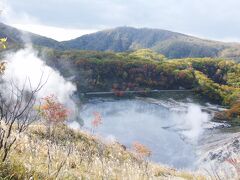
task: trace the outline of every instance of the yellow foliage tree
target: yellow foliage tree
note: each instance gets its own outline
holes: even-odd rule
[[[140,58],[147,60],[157,61],[161,61],[165,59],[165,56],[161,54],[159,54],[155,52],[150,49],[140,49],[138,50],[133,52],[129,54],[129,56],[135,58],[133,57]]]
[[[7,38],[0,38],[0,46],[4,49],[6,49],[7,45]],[[5,70],[5,62],[0,62],[0,74],[4,74],[3,73]]]
[[[0,38],[0,44],[4,50],[5,49],[7,48],[7,38]]]

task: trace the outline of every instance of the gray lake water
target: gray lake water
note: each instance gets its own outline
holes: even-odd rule
[[[117,141],[129,148],[131,148],[132,143],[136,141],[148,146],[152,152],[151,160],[155,162],[182,169],[194,169],[197,165],[197,161],[198,157],[197,152],[200,140],[214,127],[220,126],[221,124],[211,122],[212,115],[204,111],[204,109],[213,109],[218,107],[207,104],[200,104],[190,99],[178,100],[177,101],[170,98],[163,98],[157,99],[147,98],[125,99],[118,100],[109,98],[93,98],[83,105],[81,112],[81,116],[84,121],[84,129],[93,129],[91,123],[94,117],[94,112],[99,112],[102,118],[102,123],[99,127],[94,129],[94,132],[104,137],[110,141]]]

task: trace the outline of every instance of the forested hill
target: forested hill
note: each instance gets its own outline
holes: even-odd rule
[[[107,51],[112,51],[119,52],[130,51],[139,49],[148,48],[165,55],[168,58],[175,58],[198,57],[222,57],[232,59],[240,60],[240,44],[236,43],[228,43],[206,40],[174,32],[164,30],[156,29],[152,29],[144,28],[140,29],[129,27],[121,27],[113,29],[101,31],[83,36],[69,41],[59,42],[52,39],[37,35],[32,33],[24,32],[1,23],[0,24],[0,37],[8,37],[9,47],[16,44],[21,45],[24,43],[22,39],[30,41],[35,45],[40,46],[62,50],[84,50]]]
[[[91,34],[82,36],[76,39],[64,42],[62,42],[63,46],[68,49],[94,50],[101,51],[112,51],[119,52],[135,50],[145,48],[149,48],[157,52],[165,55],[166,57],[171,58],[199,57],[224,57],[236,59],[240,56],[240,44],[226,43],[201,39],[194,37],[174,32],[164,30],[156,29],[152,29],[144,28],[140,29],[129,27],[120,27],[114,29],[106,30]]]

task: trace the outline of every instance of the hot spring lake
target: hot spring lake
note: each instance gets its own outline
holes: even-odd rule
[[[220,131],[225,124],[212,122],[212,112],[220,108],[220,107],[201,101],[191,96],[176,98],[169,93],[166,97],[165,95],[155,98],[147,98],[137,97],[133,99],[96,98],[91,98],[82,106],[80,114],[82,119],[84,120],[84,129],[92,130],[91,122],[94,117],[93,113],[96,112],[100,113],[102,118],[102,123],[98,128],[94,129],[95,133],[102,136],[108,141],[117,141],[129,148],[131,148],[132,143],[137,141],[147,146],[151,149],[152,153],[150,160],[155,162],[182,169],[196,169],[199,156],[198,153],[201,142],[201,139],[206,138],[207,135],[216,133],[216,131]],[[70,126],[75,127],[77,122],[72,122]]]

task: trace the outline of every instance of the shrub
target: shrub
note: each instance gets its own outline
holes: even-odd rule
[[[151,150],[146,146],[138,142],[134,142],[132,145],[133,149],[139,158],[140,157],[142,159],[146,158],[151,156]]]
[[[45,124],[48,128],[48,132],[49,138],[53,135],[54,137],[54,132],[56,128],[57,125],[62,124],[67,120],[69,114],[69,110],[62,104],[58,101],[58,100],[53,94],[42,99],[43,100],[42,104],[38,107],[37,108],[38,111],[40,116],[45,120]]]
[[[47,123],[54,124],[62,123],[66,121],[68,117],[69,112],[67,108],[63,107],[65,106],[59,102],[57,98],[53,95],[49,96],[48,96],[44,98],[43,99],[43,104],[38,107],[38,110],[40,114],[47,122]]]

